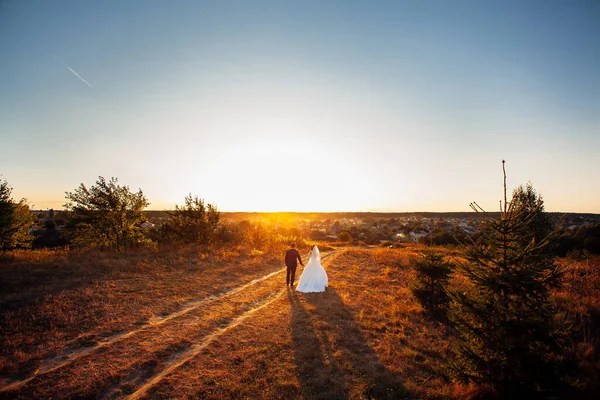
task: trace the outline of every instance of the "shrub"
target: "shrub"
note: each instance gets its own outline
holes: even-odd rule
[[[600,237],[587,237],[584,241],[584,249],[593,254],[600,254]]]
[[[214,236],[215,240],[223,243],[240,244],[244,242],[247,238],[247,232],[242,229],[239,225],[229,224],[222,224],[217,227]]]
[[[48,219],[44,221],[44,228],[47,230],[55,230],[56,228],[56,224],[55,220],[51,219]]]
[[[427,249],[422,251],[415,257],[411,259],[410,264],[415,272],[415,278],[409,287],[412,294],[429,314],[435,319],[442,321],[446,320],[447,309],[450,299],[447,290],[447,286],[450,275],[452,271],[452,264],[445,260],[444,254],[439,251],[431,249]]]
[[[338,236],[338,240],[342,242],[348,243],[352,242],[353,239],[349,232],[343,231],[345,232],[341,232]]]
[[[164,225],[162,229],[163,238],[168,242],[177,243],[187,243],[206,244],[211,241],[218,225],[220,215],[217,209],[216,205],[210,204],[205,205],[204,201],[197,196],[192,197],[190,193],[185,199],[185,204],[182,206],[176,205],[174,211],[166,211],[170,218]]]

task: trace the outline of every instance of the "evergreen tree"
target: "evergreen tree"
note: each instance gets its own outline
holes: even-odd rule
[[[163,237],[168,241],[179,243],[190,243],[205,244],[211,241],[219,222],[220,215],[215,204],[205,204],[203,199],[199,199],[197,195],[193,197],[190,193],[185,199],[185,206],[175,206],[175,211],[168,211],[170,218],[168,222],[163,226],[162,231]]]
[[[447,292],[447,286],[450,275],[452,271],[452,264],[446,260],[442,252],[431,249],[425,249],[415,258],[411,259],[411,266],[415,271],[415,278],[410,287],[410,291],[428,313],[436,319],[442,321],[446,321],[446,313],[450,298]]]
[[[465,262],[459,263],[457,268],[469,282],[470,287],[466,292],[456,291],[451,292],[453,303],[449,318],[459,333],[458,357],[454,366],[460,377],[479,383],[491,384],[500,394],[511,396],[527,396],[546,395],[555,391],[561,386],[566,374],[562,369],[565,365],[564,351],[568,335],[551,298],[550,289],[559,285],[561,271],[547,251],[548,238],[536,237],[537,231],[535,226],[542,208],[541,198],[535,202],[536,206],[532,208],[520,198],[521,192],[517,191],[509,204],[506,199],[506,175],[504,172],[504,201],[499,218],[486,218],[481,240],[467,247],[463,254]],[[471,203],[473,210],[482,215],[483,210],[475,203]]]
[[[146,219],[142,210],[150,204],[140,189],[137,193],[130,192],[129,187],[118,185],[118,178],[112,178],[108,181],[100,176],[95,185],[88,188],[83,184],[73,192],[66,192],[67,203],[63,207],[71,212],[69,235],[73,244],[77,247],[112,247],[118,251],[140,245],[149,245],[152,243],[142,233],[138,225]]]
[[[34,237],[30,231],[34,223],[35,219],[31,213],[26,199],[22,199],[16,203],[12,198],[12,189],[6,180],[0,182],[0,250],[4,251],[19,248],[30,248]]]

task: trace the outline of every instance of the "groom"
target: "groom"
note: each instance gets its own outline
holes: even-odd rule
[[[295,274],[297,266],[297,260],[303,267],[303,264],[299,253],[296,249],[295,243],[291,243],[290,246],[291,248],[286,251],[285,258],[285,263],[287,268],[286,275],[286,285],[293,285],[295,277]]]

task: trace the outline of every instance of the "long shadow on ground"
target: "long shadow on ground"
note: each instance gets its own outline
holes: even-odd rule
[[[297,376],[303,398],[310,399],[341,399],[361,397],[380,399],[396,399],[410,396],[400,381],[383,364],[361,334],[360,329],[334,288],[329,287],[325,293],[301,294],[289,289],[288,294],[292,312],[291,327]]]

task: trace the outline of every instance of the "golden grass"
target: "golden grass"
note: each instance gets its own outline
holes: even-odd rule
[[[252,318],[222,335],[208,348],[168,375],[149,391],[150,397],[201,398],[292,398],[321,399],[344,398],[391,398],[411,397],[450,398],[457,387],[446,380],[442,361],[448,356],[450,338],[444,327],[428,320],[408,292],[406,285],[412,274],[406,264],[413,250],[376,249],[372,250],[347,250],[325,262],[330,279],[330,286],[325,294],[300,294],[290,290],[270,307],[263,309]]]
[[[168,249],[158,252],[145,250],[122,254],[99,253],[31,252],[16,254],[9,263],[1,264],[2,280],[0,299],[2,306],[1,317],[0,376],[18,378],[34,371],[44,359],[51,358],[68,347],[85,346],[117,333],[130,330],[158,316],[172,313],[190,301],[223,291],[282,267],[282,263],[268,254],[260,257],[248,257],[245,249],[227,248],[206,250],[191,246],[183,249]]]
[[[450,328],[429,319],[407,289],[414,272],[407,266],[421,246],[409,246],[397,249],[344,247],[323,258],[331,284],[324,294],[301,294],[284,287],[281,254],[244,248],[203,249],[192,247],[133,252],[124,254],[50,252],[43,254],[15,254],[10,262],[0,265],[7,280],[2,282],[2,342],[0,374],[14,379],[33,378],[0,394],[2,398],[100,397],[105,398],[259,398],[269,399],[292,398],[317,399],[354,398],[472,398],[485,395],[487,389],[461,385],[452,381],[445,370],[455,338]],[[597,258],[586,263],[568,264],[564,288],[554,294],[561,308],[585,322],[579,351],[586,367],[598,370],[597,360],[600,270]],[[449,257],[459,257],[455,250],[446,252]],[[464,284],[459,276],[451,284]]]
[[[19,393],[38,398],[52,397],[59,391],[75,397],[87,397],[102,394],[114,396],[126,393],[130,387],[151,376],[159,369],[171,362],[181,352],[212,334],[215,328],[226,326],[233,320],[257,305],[268,300],[281,291],[281,276],[274,276],[270,281],[265,281],[249,290],[241,291],[229,296],[204,303],[184,314],[163,321],[160,317],[120,340],[113,340],[110,346],[105,346],[90,354],[86,354],[61,368],[45,374],[34,380]],[[83,379],[73,379],[73,377],[86,377]]]
[[[600,256],[595,256],[585,260],[574,260],[566,258],[559,260],[565,270],[562,288],[555,291],[554,296],[560,309],[564,312],[575,322],[574,326],[575,352],[582,368],[586,373],[582,382],[588,387],[586,393],[600,393]]]

